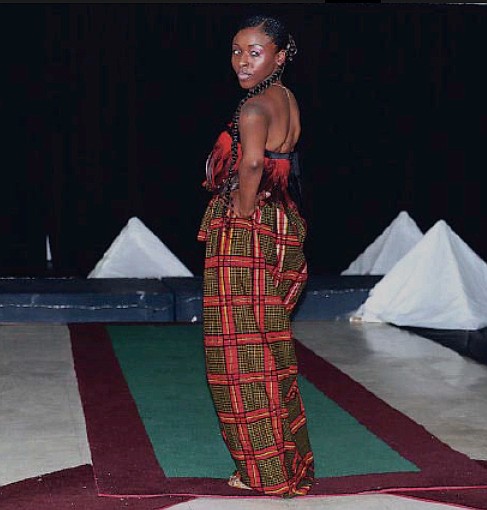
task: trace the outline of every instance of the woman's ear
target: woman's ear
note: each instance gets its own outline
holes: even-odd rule
[[[276,55],[276,56],[275,60],[278,66],[280,66],[280,67],[284,65],[286,58],[286,54],[285,50],[280,50]]]

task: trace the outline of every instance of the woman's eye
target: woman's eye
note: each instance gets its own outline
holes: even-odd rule
[[[239,55],[241,53],[240,50],[234,49],[236,50],[232,50],[232,54],[235,55]]]
[[[260,56],[260,52],[256,51],[251,51],[251,55],[252,57],[256,57]]]

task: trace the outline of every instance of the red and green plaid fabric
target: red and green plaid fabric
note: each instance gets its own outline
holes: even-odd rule
[[[207,378],[219,420],[222,435],[244,483],[261,492],[273,495],[289,495],[306,494],[311,486],[313,475],[313,456],[308,437],[305,412],[297,383],[297,363],[291,329],[290,315],[307,280],[307,267],[303,252],[303,244],[306,233],[306,225],[295,209],[284,209],[282,205],[268,203],[257,209],[252,219],[224,218],[225,210],[223,199],[217,196],[211,200],[203,219],[198,238],[206,243],[203,313]]]

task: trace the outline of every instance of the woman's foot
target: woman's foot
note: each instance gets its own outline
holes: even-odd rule
[[[238,472],[229,477],[228,484],[229,486],[235,488],[249,490],[253,490],[248,486],[242,482],[241,478],[239,473]]]

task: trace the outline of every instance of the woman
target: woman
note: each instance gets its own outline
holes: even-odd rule
[[[300,295],[307,278],[307,267],[302,248],[307,229],[289,189],[292,165],[297,163],[294,149],[300,134],[299,108],[294,95],[282,84],[281,77],[285,65],[296,53],[295,42],[278,19],[255,15],[241,24],[232,42],[232,65],[240,85],[248,93],[238,106],[228,130],[221,133],[207,161],[207,178],[204,184],[214,194],[204,215],[198,239],[206,242],[203,315],[207,378],[219,420],[222,435],[238,470],[228,479],[232,487],[257,490],[265,494],[287,496],[304,495],[309,491],[313,478],[313,457],[308,438],[305,413],[297,383],[297,367],[290,321],[290,315]]]

